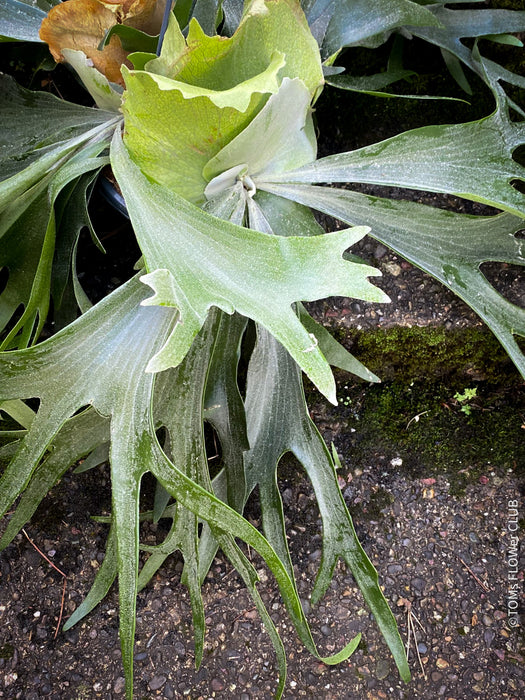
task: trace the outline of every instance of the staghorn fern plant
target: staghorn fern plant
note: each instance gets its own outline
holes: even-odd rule
[[[404,649],[374,569],[358,541],[336,479],[334,459],[307,413],[301,371],[331,402],[337,402],[331,364],[372,383],[378,379],[310,317],[302,302],[338,295],[383,303],[388,298],[368,280],[380,273],[345,251],[368,233],[432,275],[472,306],[500,340],[524,376],[525,361],[515,336],[525,336],[525,312],[501,297],[479,270],[484,261],[524,264],[522,238],[525,198],[515,183],[523,181],[525,170],[512,157],[525,140],[524,111],[505,91],[501,83],[524,88],[525,79],[480,55],[477,37],[517,43],[511,34],[525,30],[525,12],[451,7],[459,2],[288,0],[177,0],[99,1],[6,0],[0,9],[0,32],[6,39],[47,43],[55,60],[72,66],[97,106],[93,108],[22,88],[6,75],[1,75],[0,267],[9,271],[0,299],[0,402],[14,429],[3,431],[2,457],[10,459],[0,482],[0,512],[11,510],[0,543],[5,548],[33,514],[48,491],[70,466],[83,459],[82,470],[110,461],[112,509],[105,559],[86,598],[66,623],[67,629],[91,612],[118,577],[121,643],[128,698],[133,697],[133,652],[136,597],[169,555],[180,550],[184,559],[183,581],[191,596],[197,666],[201,663],[205,630],[201,585],[219,547],[244,580],[274,645],[279,668],[278,698],[285,685],[286,659],[281,640],[258,593],[256,572],[237,541],[253,546],[274,574],[287,610],[304,645],[318,656],[297,592],[275,471],[283,453],[292,452],[305,468],[317,498],[323,522],[323,555],[312,595],[314,602],[323,597],[339,558],[348,564],[406,682],[410,675]],[[343,89],[389,96],[388,87],[408,75],[399,59],[399,43],[414,36],[439,47],[454,78],[468,90],[465,66],[485,82],[494,95],[495,111],[476,122],[420,128],[355,151],[317,159],[312,109],[325,83]],[[110,164],[142,252],[137,275],[92,306],[76,275],[76,250],[81,229],[90,225],[87,205],[96,177]],[[449,193],[497,208],[497,216],[472,216],[319,184],[349,182]],[[382,47],[394,35],[394,51],[385,71],[371,76],[351,75],[334,65],[344,46]],[[51,303],[57,312],[71,290],[81,314],[48,339],[40,341]],[[140,543],[139,519],[170,519],[169,533],[160,545]],[[208,467],[203,424],[213,425],[222,448],[222,468],[212,480]],[[151,472],[158,484],[152,513],[139,513],[142,477]],[[241,515],[256,486],[261,501],[263,534]],[[246,390],[239,392],[241,345],[249,326],[257,337],[247,356]],[[312,214],[312,208],[336,218],[349,228],[326,234]],[[359,635],[324,663],[345,660],[359,643]],[[148,554],[139,571],[139,551]]]

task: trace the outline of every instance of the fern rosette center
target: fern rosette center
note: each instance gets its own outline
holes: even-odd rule
[[[247,186],[238,188],[241,198],[247,192],[254,194],[254,177],[260,170],[261,150],[267,160],[269,150],[273,161],[277,158],[276,146],[267,142],[267,132],[276,110],[269,107],[270,98],[282,93],[286,83],[295,80],[294,94],[301,92],[300,106],[281,116],[281,132],[287,119],[296,121],[296,112],[301,111],[300,122],[308,142],[308,156],[293,159],[296,167],[315,159],[315,141],[311,124],[310,105],[317,95],[323,83],[322,65],[318,46],[311,34],[304,16],[293,2],[278,3],[255,1],[247,4],[239,27],[231,37],[207,36],[195,19],[191,20],[186,39],[175,18],[171,17],[159,57],[143,54],[130,55],[135,70],[123,69],[126,88],[123,105],[125,123],[124,142],[133,160],[149,178],[201,206],[220,192],[225,192],[241,178]],[[240,139],[246,148],[236,148],[232,156],[230,144],[255,122],[258,130],[249,129],[250,138]],[[282,135],[277,150],[288,150]],[[219,156],[227,148],[227,158]],[[222,180],[211,182],[224,173]],[[254,149],[253,136],[258,139]],[[287,106],[281,100],[280,109]],[[254,164],[255,153],[259,158]]]

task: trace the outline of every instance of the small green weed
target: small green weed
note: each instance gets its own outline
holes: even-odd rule
[[[456,392],[454,396],[455,401],[461,404],[461,412],[468,416],[470,415],[474,406],[471,401],[477,397],[477,388],[465,388],[463,392],[464,393]]]

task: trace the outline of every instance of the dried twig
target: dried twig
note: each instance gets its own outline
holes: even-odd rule
[[[482,589],[485,592],[490,592],[490,588],[484,582],[479,579],[476,575],[466,563],[451,547],[444,546],[444,550],[445,549],[453,553],[463,566],[466,570],[473,578]]]
[[[48,564],[60,574],[63,578],[63,582],[61,602],[60,611],[58,620],[55,631],[54,638],[55,640],[58,635],[59,630],[62,619],[65,602],[65,597],[67,582],[67,578],[66,574],[62,571],[44,554],[30,537],[24,529],[22,529],[22,532],[27,539],[34,548],[40,555],[44,559],[48,562]]]
[[[67,578],[64,574],[62,593],[60,609],[59,616],[55,630],[54,639],[56,639],[58,635],[63,615],[67,582]]]
[[[406,651],[407,660],[408,662],[410,650],[411,642],[413,638],[416,652],[419,663],[423,676],[426,682],[427,677],[418,647],[418,643],[416,634],[416,630],[414,622],[418,624],[421,630],[425,632],[424,628],[412,609],[412,603],[408,600],[402,597],[397,604],[405,607],[407,614],[407,636]]]
[[[478,578],[465,562],[463,560],[460,556],[456,554],[456,556],[467,571],[474,579],[483,590],[488,593],[490,590],[488,586]]]
[[[405,429],[408,429],[412,422],[419,422],[420,418],[425,415],[429,413],[428,409],[414,416],[407,424]]]

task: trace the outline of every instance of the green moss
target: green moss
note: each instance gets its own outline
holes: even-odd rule
[[[519,409],[510,403],[511,397],[479,390],[480,399],[473,408],[470,416],[466,416],[452,398],[456,387],[424,381],[406,385],[394,382],[370,390],[364,400],[360,422],[364,427],[358,429],[362,445],[371,439],[376,451],[379,447],[388,454],[396,453],[403,457],[403,468],[416,476],[444,473],[448,474],[455,492],[461,492],[467,484],[476,480],[489,469],[503,470],[520,468],[525,459],[525,454]],[[523,392],[518,400],[523,410],[525,406],[525,397]]]
[[[364,637],[361,637],[361,638],[358,645],[357,650],[362,652],[365,657],[369,654],[369,648],[367,643]],[[358,671],[356,666],[356,673],[360,678],[364,678],[363,674],[362,674]]]
[[[11,643],[6,643],[0,647],[0,659],[8,660],[12,658],[14,654],[14,647]]]
[[[370,331],[347,330],[338,332],[339,338],[360,360],[385,381],[391,379],[407,383],[429,376],[433,381],[446,379],[450,384],[460,383],[474,379],[485,381],[492,385],[514,382],[519,379],[516,369],[497,340],[487,329],[480,327],[448,331],[441,327],[395,327]]]
[[[525,443],[522,425],[525,412],[525,389],[522,378],[492,335],[479,327],[448,332],[441,328],[396,328],[364,332],[350,331],[343,343],[384,381],[377,385],[366,385],[342,373],[337,373],[339,405],[333,420],[342,425],[338,439],[354,464],[361,464],[398,454],[402,459],[401,469],[417,478],[445,473],[449,479],[452,493],[461,494],[466,486],[491,471],[501,474],[508,470],[523,472],[525,463]],[[468,388],[476,388],[476,397],[470,402],[471,413],[467,416],[455,396]],[[377,503],[358,516],[376,519],[383,506],[378,490]]]

